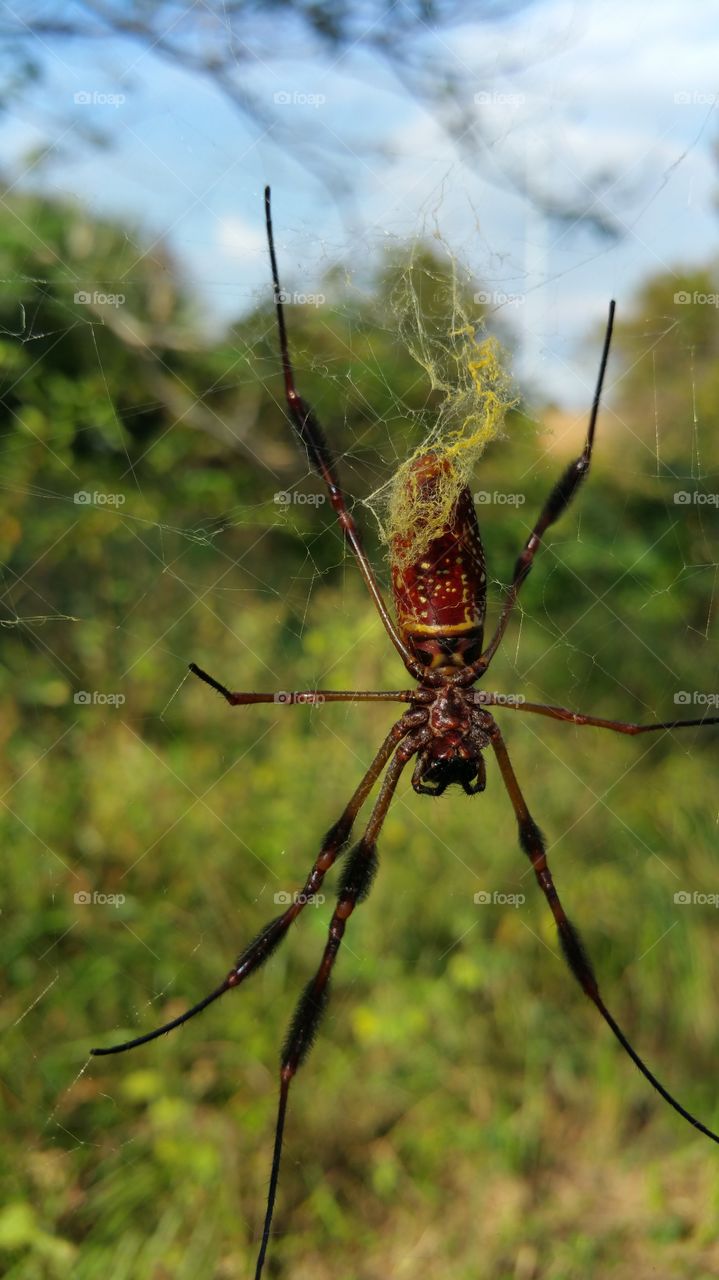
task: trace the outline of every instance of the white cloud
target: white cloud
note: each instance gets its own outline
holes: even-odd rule
[[[253,223],[236,216],[222,216],[217,219],[215,237],[218,250],[231,261],[244,263],[255,262],[260,254],[265,254],[266,244],[263,222],[260,217]]]

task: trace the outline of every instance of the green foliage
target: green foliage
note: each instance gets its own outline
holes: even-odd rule
[[[231,993],[183,1030],[130,1056],[88,1060],[88,1050],[166,1021],[214,986],[244,945],[277,910],[273,894],[300,887],[318,846],[393,718],[387,707],[269,705],[233,710],[185,673],[192,658],[232,685],[246,689],[379,688],[406,682],[324,505],[275,503],[277,490],[319,494],[283,423],[271,316],[258,311],[212,349],[195,338],[191,304],[166,253],[143,254],[124,231],[33,201],[3,216],[2,475],[5,497],[0,525],[3,562],[2,777],[5,1145],[0,1254],[10,1280],[190,1280],[251,1275],[268,1176],[279,1046],[297,997],[321,955],[335,875],[328,876],[324,907],[307,907],[285,945],[242,992]],[[375,1280],[376,1276],[573,1278],[710,1275],[716,1268],[717,1165],[711,1148],[659,1102],[617,1047],[560,962],[550,920],[518,850],[510,807],[490,761],[487,794],[472,801],[453,792],[432,805],[404,783],[382,833],[378,883],[350,924],[318,1044],[293,1089],[270,1275]],[[716,908],[675,904],[675,892],[717,893],[713,731],[630,740],[504,711],[502,724],[529,801],[548,837],[557,884],[595,959],[607,1003],[659,1075],[707,1124],[719,1125],[715,1080]],[[522,595],[522,609],[492,670],[492,687],[622,718],[672,717],[677,690],[719,690],[714,642],[716,507],[674,504],[674,471],[698,440],[706,477],[717,472],[708,332],[693,334],[699,427],[662,416],[658,475],[651,398],[660,375],[666,404],[689,375],[687,348],[629,383],[634,410],[602,413],[596,466],[575,507],[549,537]],[[303,387],[328,425],[352,493],[368,494],[407,448],[429,401],[386,323],[382,288],[376,295],[290,318]],[[475,488],[525,498],[480,509],[491,569],[493,617],[527,526],[584,428],[551,439],[521,418],[482,461]],[[70,301],[77,283],[128,297],[113,315]],[[622,330],[620,351],[650,346],[646,318]],[[475,905],[477,892],[524,895],[520,906]],[[78,491],[123,496],[123,503],[75,502]],[[641,315],[665,314],[659,283]],[[75,901],[93,892],[124,901]]]
[[[617,327],[617,345],[625,357],[627,372],[621,388],[621,409],[636,421],[644,420],[656,428],[656,464],[659,474],[685,476],[700,480],[716,474],[717,456],[698,429],[714,420],[719,389],[719,272],[715,263],[702,268],[672,271],[651,279],[640,292],[632,315]],[[645,438],[651,449],[653,443],[649,430]]]

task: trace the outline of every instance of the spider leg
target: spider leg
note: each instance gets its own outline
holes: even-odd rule
[[[344,934],[346,922],[354,910],[367,896],[378,867],[376,842],[403,769],[422,741],[421,731],[398,748],[388,768],[364,834],[349,855],[344,867],[338,892],[338,900],[329,925],[329,935],[319,967],[300,997],[286,1038],[281,1060],[279,1100],[269,1190],[261,1244],[257,1260],[255,1280],[261,1280],[271,1229],[278,1182],[289,1090],[293,1077],[306,1058],[314,1042],[327,1001],[329,979]]]
[[[335,459],[323,431],[312,410],[301,397],[296,389],[294,370],[291,362],[273,234],[271,213],[270,188],[265,187],[265,215],[286,398],[288,410],[293,426],[306,451],[311,464],[327,487],[329,499],[347,541],[354,555],[373,601],[388,634],[406,667],[417,680],[421,679],[423,669],[413,656],[396,627],[387,609],[362,544],[358,528],[349,510],[337,475]]]
[[[475,692],[475,698],[478,705],[497,705],[510,710],[529,712],[578,725],[586,725],[603,728],[627,735],[635,735],[659,731],[665,731],[687,727],[699,727],[719,724],[719,716],[639,724],[595,717],[573,712],[566,708],[546,704],[512,701],[512,695],[495,694],[483,690]]]
[[[498,624],[490,642],[480,657],[463,674],[462,683],[470,684],[488,667],[502,639],[521,588],[531,569],[534,558],[546,530],[557,521],[571,502],[590,467],[599,407],[613,329],[615,302],[611,300],[598,378],[592,405],[585,444],[581,456],[570,463],[545,502],[538,519],[515,565],[513,577]]]
[[[385,701],[404,702],[429,701],[432,695],[428,694],[423,690],[359,691],[340,691],[318,690],[266,693],[232,692],[194,663],[189,663],[189,670],[221,695],[232,706],[266,703],[311,705],[326,702],[371,701]]]
[[[104,1056],[127,1051],[154,1040],[188,1021],[230,989],[238,986],[264,963],[283,940],[290,926],[322,884],[326,874],[349,839],[355,818],[388,761],[402,739],[425,718],[425,712],[407,712],[393,727],[381,746],[340,818],[330,829],[324,838],[321,849],[302,891],[296,895],[286,910],[267,924],[244,950],[223,982],[202,1000],[171,1021],[152,1031],[128,1041],[105,1048],[92,1048],[91,1055]]]
[[[566,915],[553,881],[547,862],[544,840],[529,811],[518,782],[500,731],[496,725],[491,731],[491,741],[505,785],[517,817],[520,846],[530,859],[538,882],[552,911],[557,927],[563,955],[570,969],[586,994],[593,1003],[621,1045],[644,1076],[665,1101],[689,1123],[719,1145],[719,1136],[698,1120],[675,1099],[653,1074],[632,1046],[602,1000],[596,977],[580,936]]]

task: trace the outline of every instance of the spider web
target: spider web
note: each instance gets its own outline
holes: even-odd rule
[[[197,1097],[207,1106],[193,1158],[208,1187],[231,1159],[218,1115],[263,1133],[243,1175],[248,1240],[266,1179],[277,1042],[301,986],[319,960],[332,896],[305,911],[275,968],[159,1048],[100,1071],[83,1057],[86,1042],[105,1044],[152,1027],[205,993],[255,932],[301,884],[325,828],[334,820],[391,721],[391,712],[278,704],[232,712],[186,675],[192,659],[232,686],[246,689],[383,688],[406,682],[363,593],[320,485],[295,447],[283,415],[274,322],[265,291],[253,294],[214,367],[178,280],[170,312],[154,320],[165,345],[159,356],[149,348],[140,305],[148,285],[141,271],[82,278],[70,254],[66,293],[57,297],[50,327],[40,318],[57,276],[8,276],[14,319],[2,331],[10,376],[32,386],[6,439],[3,524],[9,720],[5,847],[19,847],[17,955],[11,1023],[19,1058],[49,1069],[52,1102],[38,1089],[35,1176],[52,1190],[80,1162],[116,1213],[126,1209],[122,1180],[152,1155],[170,1178],[183,1166],[180,1135]],[[647,296],[614,353],[591,476],[575,503],[545,540],[488,684],[502,691],[625,720],[699,716],[716,706],[717,457],[700,343],[658,296]],[[465,353],[456,389],[476,388],[462,342],[495,330],[506,353],[523,346],[513,378],[526,384],[529,321],[519,337],[513,318],[525,264],[491,254],[475,215],[462,236],[437,235],[446,196],[439,186],[416,221],[424,233],[409,251],[398,235],[387,257],[368,233],[361,246],[323,242],[312,272],[303,263],[308,227],[291,219],[278,234],[281,268],[298,383],[323,420],[381,582],[387,587],[382,495],[411,456],[451,441],[457,418],[470,423],[467,471],[488,548],[491,622],[496,620],[514,561],[547,492],[582,444],[600,345],[598,324],[579,355],[584,404],[545,407],[532,385],[501,437],[498,415],[480,443],[471,416],[426,352],[443,334]],[[632,966],[685,981],[686,929],[674,893],[714,893],[706,865],[717,807],[705,790],[707,750],[695,736],[620,746],[510,712],[501,723],[577,920],[599,904],[593,932],[609,938],[603,957],[613,987]],[[405,783],[383,834],[387,879],[372,900],[387,937],[402,936],[424,910],[438,968],[445,963],[459,987],[498,982],[489,941],[516,950],[527,969],[556,947],[515,846],[508,808],[494,776],[479,817],[448,801],[429,814]],[[339,1098],[355,1052],[374,1057],[398,1011],[384,990],[378,1014],[370,993],[377,978],[377,926],[358,919],[343,957],[315,1083],[325,1068]],[[39,384],[63,411],[59,425],[44,418],[33,395],[31,369],[69,338],[94,359],[95,421],[91,421],[71,372]],[[299,1123],[288,1175],[299,1187],[312,1126],[299,1080],[292,1100]],[[614,916],[614,890],[638,876],[649,923]],[[142,397],[121,401],[119,349],[149,372]],[[96,295],[135,294],[132,312],[98,299],[81,318],[67,291],[79,283]],[[445,892],[440,911],[419,898],[410,880],[437,876],[440,859]],[[503,410],[512,405],[507,353],[490,383]],[[497,898],[495,915],[477,923],[476,894]],[[415,327],[412,341],[397,318],[397,284]],[[671,384],[664,375],[665,351],[680,355]],[[610,867],[605,891],[591,862],[601,857]],[[549,310],[554,335],[565,327],[559,303]],[[407,1044],[427,1028],[402,1022]],[[127,267],[143,248],[129,233]],[[545,299],[565,268],[547,272]],[[645,381],[621,396],[636,367]],[[408,252],[419,284],[406,288]],[[350,1132],[358,1143],[370,1132],[358,1120]],[[616,245],[600,250],[609,272]],[[176,265],[158,253],[159,274]],[[407,941],[397,963],[413,963]],[[328,1113],[339,1126],[340,1101]]]

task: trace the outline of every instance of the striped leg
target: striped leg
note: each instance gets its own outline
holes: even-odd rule
[[[407,668],[416,679],[421,680],[423,669],[409,650],[390,615],[363,547],[357,525],[348,507],[338,476],[334,457],[323,431],[312,410],[298,393],[291,361],[272,227],[270,195],[270,187],[265,187],[265,218],[270,257],[287,407],[295,432],[304,446],[311,465],[327,487],[329,499],[345,537],[354,555],[367,587],[388,635]]]
[[[273,703],[277,705],[320,705],[326,702],[370,701],[399,702],[429,702],[433,696],[425,690],[349,691],[323,690],[285,691],[270,693],[259,693],[232,691],[218,681],[194,663],[189,663],[189,670],[196,676],[216,691],[232,706],[251,705],[265,703]]]
[[[698,719],[686,719],[655,722],[640,724],[602,718],[575,712],[563,707],[515,700],[516,695],[504,695],[481,690],[475,693],[476,706],[499,706],[509,710],[532,713],[580,726],[592,726],[606,729],[630,736],[691,727],[701,727],[719,724],[719,716],[708,716]]]
[[[613,329],[615,302],[611,301],[610,306],[599,373],[584,448],[580,457],[570,463],[552,490],[541,511],[539,517],[516,562],[513,577],[497,627],[488,646],[480,657],[463,675],[463,683],[470,684],[488,667],[502,639],[521,588],[531,569],[534,558],[547,529],[559,519],[571,502],[590,468],[597,418]]]
[[[663,1099],[688,1122],[719,1145],[719,1136],[709,1129],[689,1112],[670,1094],[649,1069],[629,1042],[602,1000],[596,977],[580,936],[566,915],[553,881],[547,862],[544,840],[529,811],[520,788],[499,729],[495,724],[491,740],[504,782],[517,817],[520,844],[532,864],[538,883],[548,902],[556,923],[563,955],[570,969],[586,994],[596,1007],[619,1042],[641,1072]]]
[[[367,897],[378,865],[376,842],[401,773],[418,744],[416,737],[400,746],[388,768],[364,835],[348,856],[341,879],[337,903],[329,927],[329,935],[322,959],[314,977],[306,987],[297,1005],[284,1046],[281,1062],[279,1101],[269,1190],[261,1244],[256,1267],[255,1280],[261,1280],[270,1234],[278,1181],[289,1090],[294,1076],[311,1049],[327,1002],[329,978],[343,937],[347,920],[357,905]]]
[[[238,986],[259,969],[283,940],[290,926],[322,884],[325,876],[348,841],[356,816],[396,747],[408,733],[424,716],[424,712],[409,712],[393,726],[340,818],[330,829],[323,841],[321,849],[303,889],[285,911],[266,925],[242,953],[222,983],[206,997],[188,1010],[163,1026],[129,1041],[105,1048],[92,1048],[91,1053],[98,1057],[127,1051],[149,1042],[185,1023],[230,989]]]

